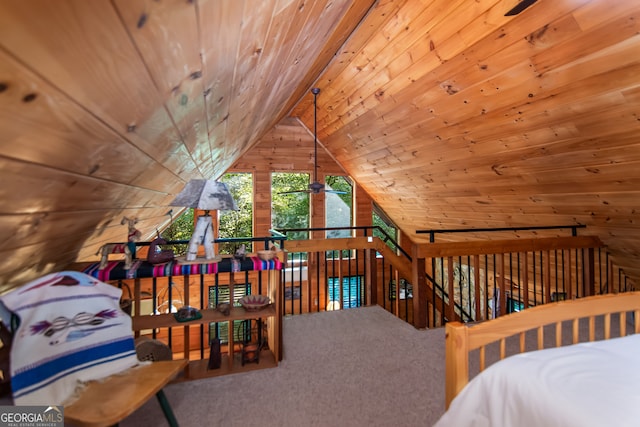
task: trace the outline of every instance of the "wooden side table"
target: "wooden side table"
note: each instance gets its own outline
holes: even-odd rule
[[[159,361],[129,369],[120,373],[103,379],[90,382],[83,390],[81,396],[69,406],[65,406],[64,411],[65,424],[81,427],[102,427],[116,425],[144,404],[155,394],[171,427],[179,426],[162,389],[188,365],[188,360],[173,360],[171,361]]]

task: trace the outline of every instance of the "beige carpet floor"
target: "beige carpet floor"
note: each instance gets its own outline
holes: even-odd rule
[[[262,370],[169,385],[164,390],[182,427],[209,426],[303,427],[308,426],[431,426],[444,412],[444,329],[418,330],[376,306],[287,317],[283,322],[284,359],[277,368]],[[145,405],[120,424],[126,427],[162,426],[168,425],[155,398]]]

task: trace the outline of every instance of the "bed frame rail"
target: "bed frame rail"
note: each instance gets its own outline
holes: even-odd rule
[[[506,338],[518,336],[520,353],[527,351],[525,344],[525,332],[536,330],[537,349],[544,349],[544,326],[555,325],[556,336],[555,347],[562,346],[562,322],[572,321],[572,344],[579,343],[579,320],[588,319],[589,330],[588,341],[596,341],[595,318],[602,315],[604,319],[603,338],[607,339],[611,338],[611,314],[619,314],[619,337],[640,332],[640,292],[629,292],[625,293],[592,296],[574,300],[556,302],[530,308],[523,311],[480,323],[474,324],[465,324],[458,322],[450,322],[446,324],[446,378],[445,397],[447,410],[453,399],[469,381],[469,353],[474,350],[479,350],[480,372],[485,368],[485,350],[488,344],[499,343],[499,360],[506,357]],[[627,326],[627,316],[629,312],[633,313],[635,322],[632,331]]]

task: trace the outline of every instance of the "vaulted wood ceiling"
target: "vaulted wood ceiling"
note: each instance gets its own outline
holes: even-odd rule
[[[191,0],[25,0],[0,3],[0,210],[0,285],[2,289],[92,256],[104,242],[122,240],[121,216],[137,216],[146,239],[169,221],[167,205],[190,178],[216,178],[285,118],[296,117],[313,130],[312,86],[320,87],[317,134],[324,147],[414,241],[422,240],[416,229],[501,227],[585,224],[585,233],[599,235],[629,276],[640,278],[640,228],[636,214],[640,211],[640,67],[639,2],[626,0],[540,0],[517,16],[504,16],[519,0]]]

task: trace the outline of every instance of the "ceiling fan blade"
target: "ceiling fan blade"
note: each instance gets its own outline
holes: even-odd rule
[[[310,194],[318,194],[322,192],[332,194],[348,194],[347,192],[338,190],[321,189],[316,191],[312,190],[295,190],[285,191],[277,193],[278,195],[291,194],[303,193]]]
[[[282,192],[278,193],[281,194],[302,193],[317,194],[324,190],[325,188],[324,184],[314,181],[308,185],[308,189],[304,190],[294,190]]]
[[[309,190],[292,190],[290,191],[285,191],[277,193],[277,194],[281,195],[285,194],[289,194],[306,193],[311,193],[311,191]]]
[[[513,16],[517,15],[535,3],[536,3],[537,0],[522,0],[513,8],[507,12],[504,16]]]

